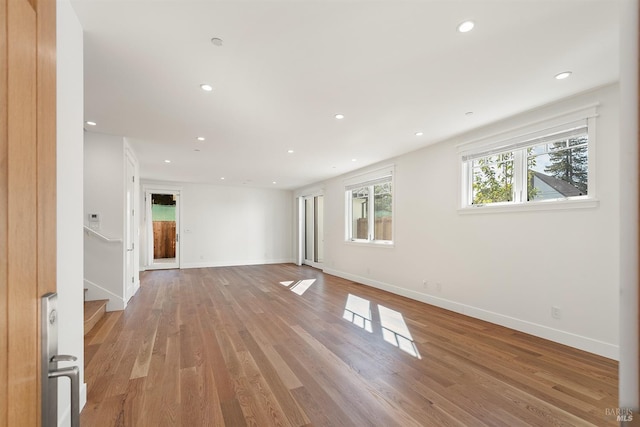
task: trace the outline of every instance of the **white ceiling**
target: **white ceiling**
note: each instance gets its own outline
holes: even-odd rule
[[[307,1],[80,0],[72,2],[85,32],[85,120],[98,122],[88,130],[128,137],[139,158],[142,178],[176,181],[206,182],[293,189],[404,153],[512,115],[619,79],[618,1],[573,0]],[[456,26],[467,18],[476,21],[476,28],[468,34],[457,33]],[[564,70],[574,71],[570,78],[560,81],[553,76]],[[207,93],[198,88],[201,83],[210,83],[215,89]],[[224,39],[221,48],[210,43],[212,36]],[[345,120],[335,120],[335,113],[345,114]],[[197,136],[207,137],[205,142],[196,141]]]

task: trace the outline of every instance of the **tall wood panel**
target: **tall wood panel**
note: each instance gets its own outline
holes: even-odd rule
[[[40,364],[39,297],[46,292],[55,291],[56,213],[55,192],[56,107],[55,94],[55,0],[0,0],[0,122],[0,425],[15,426],[35,426],[40,424]]]
[[[38,242],[38,283],[40,295],[50,292],[54,292],[56,288],[56,238],[57,234],[56,209],[56,124],[57,120],[56,107],[56,2],[49,0],[35,0],[38,9],[37,22],[37,152],[37,164]]]
[[[7,57],[7,0],[0,0],[0,101],[2,108],[0,108],[0,423],[4,423],[7,419],[8,384],[7,369],[7,346],[8,342],[7,327],[7,309],[8,305],[7,298],[7,197],[6,193],[7,175],[7,160],[6,155],[8,134],[7,136],[8,119],[7,104],[7,76],[8,72]]]

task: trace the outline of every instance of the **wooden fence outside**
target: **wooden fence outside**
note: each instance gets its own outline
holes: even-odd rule
[[[175,239],[176,235],[176,225],[175,221],[153,221],[154,251],[154,259],[175,258],[175,253],[176,243]]]
[[[376,218],[374,222],[374,235],[377,240],[392,240],[392,217],[382,217],[380,218]],[[367,233],[368,223],[368,218],[359,218],[357,221],[357,228],[355,238],[360,239],[367,239],[368,237]]]

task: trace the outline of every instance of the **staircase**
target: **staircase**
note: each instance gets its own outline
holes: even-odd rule
[[[90,330],[102,319],[106,312],[106,307],[109,300],[96,300],[92,301],[84,301],[84,335],[87,335]]]

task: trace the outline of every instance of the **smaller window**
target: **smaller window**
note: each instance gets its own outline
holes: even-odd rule
[[[477,149],[468,149],[462,154],[463,182],[463,207],[480,207],[488,205],[524,205],[544,201],[553,201],[562,202],[568,200],[594,198],[593,184],[589,166],[594,145],[592,128],[595,122],[594,115],[566,124],[545,129],[544,127],[504,141],[482,146]]]
[[[550,143],[543,144],[532,147],[527,150],[527,157],[528,201],[555,199],[562,197],[567,198],[588,195],[588,138],[586,134]]]
[[[472,177],[472,204],[478,204],[508,202],[513,201],[514,156],[512,152],[505,152],[472,160],[470,165]]]
[[[346,241],[359,242],[392,243],[393,207],[393,187],[391,171],[374,179],[365,179],[372,177],[368,175],[361,183],[357,181],[345,187],[346,221]]]

